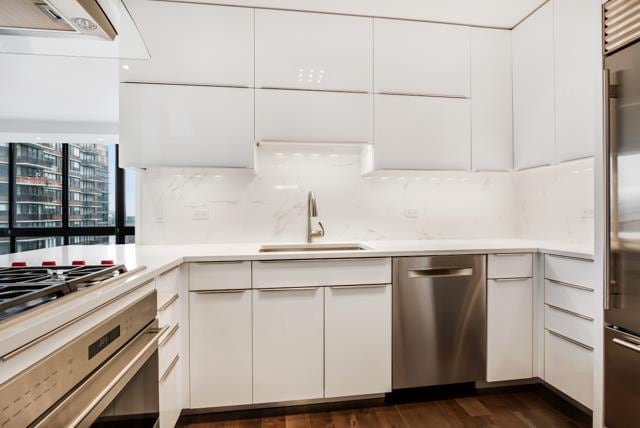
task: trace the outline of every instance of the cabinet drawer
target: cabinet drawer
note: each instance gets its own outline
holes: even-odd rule
[[[165,305],[179,293],[179,285],[180,271],[179,266],[177,266],[160,274],[156,279],[157,301],[158,309]]]
[[[497,254],[490,254],[488,257],[488,278],[527,278],[532,277],[533,269],[533,259],[532,254],[528,253],[523,254],[511,253],[501,253]]]
[[[593,290],[583,288],[579,288],[560,282],[547,279],[545,282],[545,303],[582,315],[593,318],[595,310],[595,299]]]
[[[164,372],[160,372],[159,386],[159,413],[160,427],[174,427],[180,415],[182,408],[182,366],[183,362],[178,354],[170,361],[170,365]]]
[[[386,284],[391,282],[391,258],[372,258],[370,259],[322,259],[278,261],[259,261],[253,262],[253,288],[301,287],[308,286],[337,285],[378,284]]]
[[[159,376],[162,376],[168,369],[176,355],[180,354],[180,324],[178,323],[171,326],[168,330],[160,339],[158,345],[158,364]]]
[[[599,279],[595,276],[595,266],[592,261],[558,256],[545,255],[545,278],[594,289]]]
[[[549,305],[545,305],[545,328],[577,341],[590,347],[594,347],[594,320],[581,317]]]
[[[157,316],[159,325],[160,328],[173,325],[179,322],[180,318],[180,295],[176,293],[165,302],[162,306],[158,308]]]
[[[189,290],[208,290],[231,289],[246,289],[251,288],[251,261],[233,261],[229,262],[211,262],[189,263]]]
[[[591,409],[593,396],[593,351],[563,338],[547,330],[545,334],[545,381],[585,406]]]

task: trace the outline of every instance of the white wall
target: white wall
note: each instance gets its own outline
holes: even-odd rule
[[[152,169],[140,172],[138,243],[157,244],[231,242],[300,242],[305,238],[306,218],[306,196],[309,189],[316,192],[320,217],[327,230],[326,240],[510,238],[520,237],[590,245],[593,239],[593,161],[589,159],[515,173],[422,172],[413,174],[389,174],[385,176],[361,177],[358,146],[273,143],[258,147],[258,170],[255,175],[196,169]],[[191,217],[208,212],[209,220],[196,220]],[[407,217],[407,209],[416,210],[417,218]]]

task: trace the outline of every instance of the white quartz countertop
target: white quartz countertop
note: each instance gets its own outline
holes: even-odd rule
[[[357,251],[319,251],[260,253],[261,243],[233,243],[227,244],[150,246],[131,244],[122,245],[64,246],[0,256],[0,266],[8,266],[14,261],[25,261],[31,266],[39,266],[43,261],[54,260],[59,265],[67,265],[77,259],[85,260],[87,264],[98,264],[103,260],[112,260],[116,263],[124,263],[130,270],[143,265],[146,269],[139,274],[145,278],[156,274],[183,262],[204,261],[253,260],[328,258],[347,258],[463,254],[501,253],[508,252],[537,252],[589,259],[593,259],[593,249],[587,246],[530,240],[506,239],[491,240],[481,239],[479,240],[413,240],[391,241],[366,241],[357,243],[369,249]]]

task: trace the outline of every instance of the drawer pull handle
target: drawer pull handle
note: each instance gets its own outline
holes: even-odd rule
[[[546,280],[553,284],[577,289],[585,291],[593,292],[594,290],[590,288],[573,284],[561,281],[550,279],[547,278]]]
[[[257,260],[253,263],[264,264],[281,264],[295,262],[293,263],[316,262],[359,262],[363,263],[367,261],[383,261],[386,259],[383,257],[364,257],[338,258],[321,258],[299,259],[288,259],[284,260],[280,259],[272,260]]]
[[[500,257],[504,257],[519,256],[528,255],[531,253],[526,253],[497,253],[491,254],[489,255]]]
[[[193,293],[200,294],[231,294],[242,293],[250,290],[248,289],[223,289],[219,290],[200,290],[192,291]]]
[[[341,290],[356,289],[365,289],[378,288],[382,288],[386,287],[387,284],[366,284],[362,285],[350,285],[334,286],[330,286],[331,289]]]
[[[616,338],[613,338],[613,343],[631,350],[640,353],[640,345],[635,344],[627,341]]]
[[[179,354],[174,357],[174,358],[169,365],[159,380],[161,382],[162,382],[169,376],[171,372],[175,367],[180,358]]]
[[[275,292],[296,291],[314,291],[318,289],[318,285],[313,287],[293,287],[285,288],[287,287],[281,288],[267,288],[257,289],[261,292]]]
[[[239,264],[247,262],[248,261],[242,260],[232,260],[226,261],[228,260],[224,260],[222,261],[202,261],[192,262],[190,263],[201,264],[211,264],[215,265],[224,264]]]
[[[176,324],[167,334],[158,345],[159,347],[163,347],[166,343],[168,343],[170,339],[174,336],[179,329],[179,324]]]
[[[463,268],[438,268],[418,269],[408,270],[408,278],[430,278],[453,277],[464,277],[473,275],[473,267],[465,267]]]
[[[174,295],[162,305],[158,308],[158,312],[162,312],[169,308],[170,306],[178,300],[179,296],[177,293]]]
[[[552,305],[547,303],[546,305],[550,308],[554,310],[574,316],[589,321],[593,321],[595,320],[591,317],[586,316],[569,310]]]
[[[179,266],[175,266],[168,270],[163,272],[158,276],[163,277],[169,274],[179,268],[182,265],[177,265]]]
[[[590,351],[593,351],[593,348],[575,340],[561,334],[560,334],[548,329],[544,329],[552,335],[557,337],[568,342],[583,348]]]
[[[532,278],[528,277],[515,277],[513,278],[497,278],[491,279],[492,281],[497,282],[518,282],[528,280]]]

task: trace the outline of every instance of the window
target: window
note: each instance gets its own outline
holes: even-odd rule
[[[116,145],[84,144],[13,143],[0,145],[0,254],[68,244],[98,244],[130,242],[134,234],[135,216],[134,207],[135,176],[133,171],[125,171],[117,167],[118,151]]]

